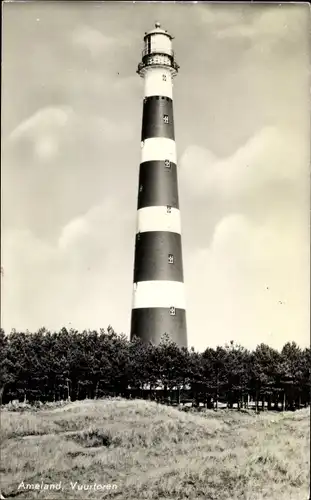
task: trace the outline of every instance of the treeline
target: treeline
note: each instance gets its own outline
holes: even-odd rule
[[[310,377],[311,357],[309,348],[302,349],[293,342],[285,344],[280,352],[264,344],[258,345],[254,352],[232,342],[224,347],[208,348],[201,354],[192,349],[181,348],[164,337],[160,345],[144,344],[137,338],[129,342],[124,335],[117,335],[110,326],[107,330],[82,332],[64,329],[53,333],[43,329],[35,333],[13,331],[7,336],[2,329],[0,335],[0,377],[2,405],[15,400],[31,402],[37,401],[46,402],[68,399],[72,400],[110,396],[120,396],[129,398],[142,397],[169,403],[193,400],[194,406],[203,403],[207,407],[217,407],[220,401],[230,406],[247,407],[249,401],[255,401],[256,407],[266,404],[269,409],[293,409],[308,405],[310,401]]]

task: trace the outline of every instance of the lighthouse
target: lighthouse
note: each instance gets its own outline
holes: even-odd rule
[[[165,334],[179,346],[187,346],[186,312],[183,267],[180,210],[179,204],[176,151],[173,110],[173,80],[179,69],[172,48],[172,36],[157,23],[154,29],[145,34],[142,56],[137,72],[144,81],[144,92],[141,137],[141,160],[139,170],[137,216],[133,284],[133,295],[131,325],[131,339],[135,336],[157,345]]]

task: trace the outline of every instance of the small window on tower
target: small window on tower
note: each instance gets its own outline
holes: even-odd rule
[[[164,73],[162,76],[162,80],[165,81],[167,80],[166,76]]]
[[[139,190],[139,192],[142,192],[143,191],[143,187],[144,186],[140,185]]]
[[[171,166],[170,161],[171,160],[166,159],[164,163],[166,168],[169,169],[170,169]]]
[[[168,205],[167,206],[167,213],[171,213],[171,209],[172,207]]]
[[[137,235],[137,240],[140,240],[140,232],[138,232]]]
[[[170,307],[169,310],[170,315],[175,316],[176,312],[175,311],[175,307]]]
[[[169,119],[168,115],[164,114],[163,117],[163,119],[164,123],[168,124],[169,123]]]
[[[173,264],[174,262],[174,258],[173,254],[168,254],[168,262],[169,264]]]

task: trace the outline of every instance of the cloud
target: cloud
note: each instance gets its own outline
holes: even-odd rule
[[[117,253],[122,243],[122,237],[128,233],[128,228],[132,226],[134,235],[135,222],[134,213],[129,212],[125,212],[116,196],[115,198],[111,197],[107,199],[101,204],[93,207],[82,216],[72,219],[62,230],[58,242],[58,249],[67,255],[71,255],[71,260],[79,262],[88,267],[102,266],[105,261],[107,252],[110,259],[110,253],[114,248]],[[121,234],[120,227],[127,226]]]
[[[232,155],[224,159],[218,159],[209,150],[192,146],[187,148],[180,160],[180,176],[183,183],[189,187],[195,195],[218,197],[242,200],[244,196],[248,198],[256,193],[265,190],[269,185],[275,187],[276,184],[286,184],[298,182],[305,185],[308,178],[308,167],[309,151],[307,135],[303,136],[296,134],[291,131],[284,131],[274,127],[266,127],[252,137]]]
[[[57,310],[60,301],[59,296],[60,292],[56,293],[57,283],[62,271],[61,262],[55,250],[48,244],[37,238],[29,230],[11,230],[4,232],[1,251],[1,259],[4,270],[4,276],[1,282],[1,291],[2,301],[1,322],[3,328],[10,328],[15,326],[19,328],[31,328],[34,324],[31,318],[35,318],[39,323],[48,308]]]
[[[97,59],[109,51],[112,55],[119,48],[127,46],[126,33],[124,33],[122,37],[118,36],[118,37],[109,36],[105,34],[91,26],[83,25],[75,28],[72,34],[71,39],[73,46],[79,49],[86,49],[89,53],[92,59],[96,60]]]
[[[91,135],[93,139],[112,141],[120,141],[121,136],[123,141],[127,140],[132,137],[132,128],[129,123],[117,123],[104,116],[76,112],[71,108],[67,106],[61,107],[51,107],[43,108],[38,111],[18,125],[10,134],[8,140],[9,144],[17,150],[21,146],[22,142],[28,141],[32,146],[32,154],[40,160],[47,160],[53,158],[59,150],[61,142],[70,136],[79,136],[85,140]]]
[[[190,240],[184,239],[185,253],[185,279],[187,286],[189,331],[195,332],[191,341],[202,348],[207,344],[223,344],[233,338],[248,347],[253,347],[260,340],[276,347],[293,338],[300,344],[307,345],[309,341],[309,270],[310,266],[309,247],[309,145],[306,128],[305,135],[269,126],[261,130],[232,155],[220,160],[207,150],[193,146],[188,148],[181,159],[180,182],[182,192],[187,185],[187,202],[192,204],[201,200],[200,207],[206,211],[206,218],[197,216],[200,224],[196,229],[202,233],[210,232],[209,243],[202,245],[200,249],[190,248]],[[214,219],[209,218],[212,212]]]
[[[113,37],[105,36],[99,31],[89,26],[80,26],[75,29],[72,34],[72,43],[79,48],[83,48],[87,49],[92,57],[96,58],[108,49],[112,49],[116,42],[116,41]]]
[[[37,237],[29,230],[7,230],[3,236],[2,255],[2,265],[4,269],[4,276],[1,283],[3,300],[2,319],[2,327],[9,331],[12,327],[33,330],[45,325],[50,328],[59,328],[64,325],[80,328],[101,328],[112,322],[120,329],[127,321],[130,310],[130,299],[132,262],[133,254],[129,252],[127,258],[121,257],[124,235],[134,246],[135,218],[123,209],[118,199],[110,198],[100,205],[93,207],[81,217],[73,219],[63,228],[56,244],[48,243]]]
[[[30,117],[21,123],[13,130],[9,136],[8,141],[11,147],[18,147],[23,141],[27,141],[31,144],[33,155],[43,161],[48,160],[56,156],[59,148],[59,144],[62,138],[64,129],[68,127],[68,123],[72,115],[72,109],[67,106],[62,107],[47,107],[39,110]]]
[[[277,348],[294,338],[298,344],[309,345],[309,272],[310,266],[308,233],[306,226],[303,233],[290,224],[285,231],[272,221],[262,226],[255,226],[248,217],[242,214],[236,214],[225,217],[217,224],[211,244],[208,248],[185,254],[185,278],[187,286],[187,303],[188,329],[191,333],[190,342],[202,350],[208,345],[222,345],[232,339],[249,348],[254,348],[259,341],[267,343]]]
[[[3,167],[2,171],[3,205],[2,221],[5,227],[19,228],[26,227],[39,236],[55,240],[58,231],[74,218],[81,216],[94,206],[101,203],[112,192],[118,192],[120,197],[125,200],[128,192],[135,190],[135,184],[127,181],[136,174],[135,161],[129,162],[129,168],[120,174],[120,166],[127,164],[127,152],[133,148],[131,141],[135,134],[139,138],[139,130],[131,121],[119,119],[118,112],[111,118],[109,113],[92,114],[86,110],[77,110],[67,107],[42,108],[18,125],[3,144]],[[139,155],[139,141],[137,141],[137,152]]]
[[[269,5],[265,4],[261,5],[244,5],[231,6],[213,5],[195,6],[201,24],[208,24],[218,40],[226,40],[231,42],[240,41],[247,39],[252,41],[254,46],[258,44],[275,49],[276,48],[283,50],[291,44],[297,44],[300,36],[305,36],[302,32],[303,28],[307,29],[308,17],[311,13],[307,4],[294,5],[275,4]]]
[[[45,108],[38,111],[32,116],[23,122],[12,132],[10,136],[11,140],[16,140],[22,136],[28,135],[32,136],[37,133],[39,129],[44,131],[48,131],[55,128],[64,127],[68,121],[70,110],[67,106],[62,108]]]

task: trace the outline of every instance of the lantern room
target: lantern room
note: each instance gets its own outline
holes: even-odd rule
[[[137,73],[144,77],[146,69],[149,67],[165,67],[170,69],[173,77],[177,74],[179,67],[175,61],[174,57],[174,53],[172,49],[172,40],[173,38],[167,31],[162,29],[160,23],[157,22],[154,29],[145,33],[144,40],[144,48],[142,54],[142,61],[139,63]]]

